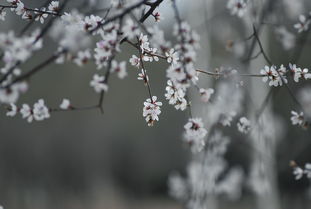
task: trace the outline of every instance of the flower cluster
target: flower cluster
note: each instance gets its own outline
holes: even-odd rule
[[[149,126],[153,126],[154,122],[159,120],[159,116],[161,112],[160,108],[162,105],[162,103],[158,101],[156,96],[152,96],[152,98],[148,98],[144,103],[143,114],[143,118],[144,116],[146,121],[148,125]]]
[[[182,111],[186,109],[188,104],[187,100],[185,98],[185,92],[181,89],[176,88],[171,80],[168,80],[167,83],[166,92],[165,96],[166,98],[169,102],[169,104],[174,105],[174,107],[178,110],[182,110]]]
[[[205,145],[205,139],[204,139],[207,134],[207,130],[205,129],[201,118],[190,118],[187,123],[187,124],[184,125],[185,132],[184,137],[186,142],[194,149],[191,150],[199,151],[203,149]]]
[[[30,20],[34,19],[35,21],[39,21],[43,24],[45,19],[50,15],[58,15],[59,9],[59,2],[57,1],[51,1],[47,9],[44,7],[40,9],[34,8],[36,9],[32,9],[25,7],[24,3],[20,0],[7,0],[8,4],[9,2],[11,6],[11,11],[15,12],[18,15],[22,17],[22,19]],[[6,11],[5,13],[3,10],[5,8],[1,8],[3,9],[0,9],[0,18],[1,20],[5,20]]]
[[[245,117],[241,117],[239,120],[238,124],[237,122],[237,127],[240,132],[246,134],[250,131],[251,127],[251,124],[249,120]]]
[[[290,164],[290,165],[293,169],[293,173],[295,177],[296,180],[298,180],[302,178],[304,174],[305,176],[306,174],[306,177],[311,179],[311,163],[306,163],[304,168],[301,168],[301,167],[297,165],[295,161],[291,161]]]
[[[269,81],[269,86],[275,86],[273,87],[282,86],[284,82],[286,85],[288,81],[286,75],[290,72],[295,82],[299,82],[300,78],[302,78],[306,80],[311,78],[311,74],[307,68],[302,69],[298,67],[294,64],[289,64],[289,70],[284,67],[286,66],[282,65],[278,68],[275,67],[277,66],[265,66],[264,69],[261,69],[260,72],[263,77],[262,79],[264,83]]]
[[[33,108],[32,108],[27,104],[23,104],[21,108],[18,108],[15,104],[11,103],[9,108],[8,109],[7,116],[13,117],[18,113],[20,113],[24,119],[25,118],[30,124],[33,120],[40,121],[50,118],[50,111],[46,106],[43,99],[39,99],[38,102],[33,105]]]

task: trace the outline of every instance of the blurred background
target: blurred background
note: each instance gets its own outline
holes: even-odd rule
[[[128,209],[168,209],[182,208],[181,204],[169,197],[167,183],[168,175],[175,170],[184,173],[191,154],[181,141],[183,129],[188,117],[187,112],[177,111],[165,101],[166,71],[167,63],[162,61],[147,65],[153,93],[163,104],[160,122],[148,128],[142,115],[143,102],[148,96],[145,88],[137,78],[137,70],[127,63],[128,75],[123,81],[113,76],[109,81],[109,90],[104,99],[104,115],[98,110],[53,113],[50,119],[40,122],[28,123],[19,117],[7,118],[3,107],[0,111],[0,204],[9,209],[91,208]],[[252,19],[233,17],[226,8],[227,0],[204,0],[184,1],[177,1],[182,16],[200,36],[201,47],[197,63],[198,68],[212,70],[217,67],[232,67],[239,70],[242,65],[241,58],[246,49],[242,40],[251,34]],[[290,124],[290,112],[294,104],[283,87],[272,97],[271,108],[279,117],[283,127],[281,137],[278,141],[275,153],[277,184],[280,194],[281,208],[311,208],[309,181],[305,179],[296,182],[288,165],[290,160],[294,160],[302,165],[307,162],[311,162],[311,143],[310,130],[302,130]],[[304,67],[310,67],[309,56],[311,52],[309,34],[298,35],[293,26],[298,20],[299,14],[307,14],[311,8],[310,1],[298,0],[291,4],[285,0],[273,0],[273,14],[263,21],[261,35],[265,48],[276,65],[292,62]],[[73,104],[78,106],[91,105],[97,102],[98,96],[89,86],[89,82],[96,70],[96,65],[90,64],[81,69],[70,62],[63,65],[52,64],[31,79],[29,91],[20,98],[18,104],[28,103],[32,104],[42,97],[49,107],[57,107],[64,97],[70,99]],[[231,138],[229,150],[226,155],[229,164],[240,164],[247,176],[251,152],[246,145],[247,138],[230,129],[226,132]],[[174,21],[174,14],[169,0],[165,0],[158,9],[165,18],[158,25],[164,30],[166,39],[172,40],[172,25]],[[31,60],[22,65],[22,70],[27,70],[48,57],[57,48],[52,40],[47,35],[44,39],[44,49],[35,53]],[[220,197],[219,208],[251,208],[255,200],[251,192],[245,187],[241,198],[233,202]],[[11,30],[18,32],[27,23],[23,19],[8,11],[7,21],[0,23],[0,32],[5,33]],[[279,26],[283,26],[296,36],[294,47],[285,50],[276,31]],[[311,95],[310,81],[299,85],[289,84],[296,94]],[[136,51],[124,44],[117,59],[127,61]],[[249,72],[256,73],[265,65],[264,60],[260,57],[252,62]],[[194,94],[193,107],[194,114],[200,114],[202,105]],[[203,77],[201,83],[206,87],[213,87],[218,80]],[[245,80],[245,87],[251,82],[253,86],[268,87],[262,81],[258,80]],[[82,0],[70,2],[65,10],[69,11],[81,4]],[[24,0],[25,4],[34,8],[40,6],[43,2]],[[254,4],[261,6],[269,1],[253,0]],[[109,1],[97,1],[99,7],[106,7]],[[306,96],[302,97],[306,100],[309,112],[311,106]],[[155,23],[151,17],[146,24],[151,25]],[[234,41],[234,45],[228,49],[228,41]],[[306,94],[299,92],[302,85],[306,90]],[[32,29],[43,26],[34,23]],[[7,1],[0,1],[4,5]],[[297,52],[301,53],[297,59]]]

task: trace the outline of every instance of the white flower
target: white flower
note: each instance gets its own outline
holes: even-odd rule
[[[139,42],[142,55],[143,54],[145,50],[150,50],[149,45],[148,39],[147,35],[143,35],[141,32],[139,39]]]
[[[297,167],[294,167],[293,173],[295,176],[295,180],[298,180],[302,178],[304,172],[303,169],[299,168],[301,167],[295,166]]]
[[[295,45],[295,35],[288,31],[284,26],[279,26],[281,27],[276,28],[275,32],[279,39],[282,45],[285,50],[289,50],[293,48]]]
[[[59,12],[59,1],[53,1],[49,4],[48,9],[49,11],[57,13]]]
[[[311,178],[311,164],[310,163],[306,163],[305,166],[304,173],[308,176],[306,177]]]
[[[203,127],[203,123],[201,118],[191,118],[187,121],[189,122],[185,125],[184,124],[185,132],[185,137],[187,141],[191,143],[194,141],[203,139],[207,134],[207,130]]]
[[[93,77],[93,81],[92,79],[90,83],[91,88],[92,86],[96,92],[99,93],[103,91],[108,91],[108,86],[105,82],[105,78],[104,76],[100,76],[97,74],[96,73]]]
[[[89,50],[88,49],[84,51],[79,51],[73,61],[79,66],[81,67],[82,66],[88,62],[91,58],[91,54]]]
[[[44,101],[45,100],[41,99],[36,103],[34,104],[33,109],[33,116],[35,120],[40,121],[41,121],[50,117],[49,110],[45,105]]]
[[[262,80],[264,81],[262,82],[267,82],[269,79],[269,86],[274,86],[276,87],[280,85],[281,86],[283,82],[282,83],[282,79],[274,66],[268,67],[270,66],[265,66],[264,69],[261,69],[260,72],[263,75],[265,75]],[[285,79],[284,81],[286,82]]]
[[[67,110],[71,107],[70,100],[66,99],[63,99],[61,105],[60,103],[60,108],[64,110]]]
[[[179,88],[177,88],[171,80],[168,80],[167,83],[166,92],[165,96],[166,98],[169,102],[169,104],[174,105],[174,106],[178,111],[179,109],[182,111],[186,109],[188,104],[187,100],[185,98],[185,92],[183,89]]]
[[[159,120],[159,116],[161,112],[160,107],[162,104],[161,102],[157,102],[157,98],[156,96],[152,96],[152,101],[149,97],[144,103],[143,114],[143,118],[144,116],[146,121],[148,125],[149,126],[153,126],[154,122]]]
[[[239,122],[237,124],[238,130],[242,133],[246,134],[250,131],[251,125],[250,121],[245,117],[241,117],[239,120]]]
[[[23,5],[23,3],[19,1],[19,2],[16,3],[17,8],[16,6],[15,11],[17,15],[21,15],[25,13],[24,3]]]
[[[173,48],[171,49],[167,52],[165,52],[165,55],[167,59],[167,62],[170,63],[176,64],[179,59],[178,53],[173,51],[175,50]]]
[[[305,123],[303,111],[302,113],[301,111],[299,115],[296,111],[291,111],[291,120],[293,125],[299,125],[301,126]]]
[[[11,103],[9,108],[7,109],[9,110],[6,114],[7,116],[12,117],[13,117],[17,114],[18,110],[15,104]]]
[[[235,117],[237,113],[235,111],[231,111],[223,114],[221,114],[219,123],[220,122],[223,126],[231,126],[231,122],[232,122],[234,115]]]
[[[138,26],[134,23],[132,19],[128,18],[125,23],[122,29],[124,36],[128,38],[128,39],[132,39],[139,35],[140,31]]]
[[[48,14],[40,12],[35,12],[36,16],[35,21],[40,21],[41,25],[42,24],[44,23],[44,19],[48,17]],[[45,8],[41,8],[40,11],[44,11],[43,12],[47,10]]]
[[[145,85],[147,85],[147,83],[149,80],[149,79],[148,75],[146,75],[144,70],[142,68],[141,73],[138,74],[138,78],[136,79],[141,80],[143,80]]]
[[[3,9],[0,9],[0,20],[5,21],[6,13],[7,12]]]
[[[27,120],[29,123],[33,121],[33,116],[32,111],[28,104],[23,104],[21,110],[20,108],[20,112],[23,118],[27,118]]]
[[[301,73],[301,77],[305,79],[305,80],[310,79],[311,79],[311,73],[308,72],[310,71],[306,68],[304,68]]]
[[[91,31],[95,29],[103,20],[101,17],[93,15],[89,15],[91,16],[86,16],[82,22],[82,26],[85,31]]]
[[[117,74],[120,79],[122,79],[127,76],[126,66],[126,62],[124,61],[123,61],[119,63],[117,61],[113,60],[111,64],[111,72],[113,72],[117,73]]]
[[[294,28],[298,30],[298,33],[300,33],[304,31],[307,31],[309,28],[310,20],[308,19],[303,15],[299,15],[299,22],[294,25]]]
[[[301,70],[302,72],[301,68],[299,68],[295,65],[297,64],[293,64],[289,63],[289,67],[291,72],[292,72],[293,75],[294,73],[294,80],[295,82],[299,82],[299,78],[301,77]]]
[[[154,17],[156,22],[159,22],[164,19],[162,15],[161,16],[160,12],[155,12],[157,13],[153,14],[153,18]]]
[[[199,90],[201,95],[201,99],[202,101],[207,103],[208,101],[209,103],[212,94],[214,93],[214,89],[210,88],[208,89],[204,89],[202,88]]]
[[[130,62],[132,66],[140,67],[140,59],[135,55],[131,55],[133,56],[129,59],[129,63]]]
[[[244,0],[229,0],[227,4],[227,8],[231,11],[231,15],[238,15],[236,16],[241,17],[245,14],[246,10],[246,6],[247,6]]]

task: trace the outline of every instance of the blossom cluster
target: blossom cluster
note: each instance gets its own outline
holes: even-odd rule
[[[45,19],[50,15],[58,15],[59,9],[59,2],[57,1],[52,1],[47,8],[43,7],[39,9],[36,8],[34,9],[27,8],[21,0],[6,0],[10,5],[11,11],[22,17],[22,19],[30,20],[34,19],[35,21],[39,21],[43,24]],[[5,20],[6,13],[4,10],[5,7],[0,8],[0,20]]]
[[[13,117],[18,113],[19,113],[23,116],[21,117],[25,119],[29,122],[32,122],[33,120],[40,121],[50,118],[50,111],[45,104],[44,100],[43,99],[39,99],[37,103],[34,104],[32,108],[27,104],[23,104],[21,108],[18,108],[15,104],[11,103],[9,108],[8,109],[7,116]]]
[[[293,169],[293,173],[295,177],[296,180],[298,180],[302,178],[304,174],[307,178],[311,178],[311,163],[306,163],[304,168],[302,168],[295,163],[297,162],[291,161],[290,164],[291,165]]]
[[[149,126],[153,126],[154,122],[159,120],[159,118],[158,116],[160,115],[161,111],[160,107],[162,106],[162,103],[158,101],[156,96],[152,96],[152,98],[148,98],[144,103],[143,114],[143,118],[144,116],[146,121],[148,125]]]
[[[265,66],[264,69],[261,69],[260,72],[263,77],[262,80],[269,83],[269,86],[275,86],[273,87],[281,86],[288,83],[288,81],[286,75],[288,74],[292,75],[295,82],[299,82],[300,79],[311,79],[311,74],[307,68],[302,69],[298,67],[294,64],[289,64],[289,69],[288,69],[283,65],[282,65],[278,68],[275,66]]]

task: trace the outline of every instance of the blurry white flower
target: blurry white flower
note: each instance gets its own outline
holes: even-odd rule
[[[68,110],[70,108],[71,104],[70,105],[70,100],[66,99],[63,99],[61,105],[60,103],[60,108],[64,110]]]
[[[298,180],[302,178],[304,172],[303,169],[299,168],[301,167],[296,166],[295,168],[294,166],[293,174],[295,175],[295,179]]]
[[[108,91],[108,86],[105,82],[105,78],[104,76],[100,76],[97,74],[96,73],[93,77],[93,81],[92,79],[90,83],[91,88],[92,86],[96,92],[99,93],[103,91]]]
[[[231,15],[238,15],[236,16],[241,17],[245,14],[247,5],[244,0],[229,0],[227,4],[227,8],[231,11]]]
[[[304,124],[305,120],[304,121],[304,116],[303,112],[300,112],[299,114],[295,111],[291,111],[291,120],[293,125],[298,125],[302,126]]]
[[[239,120],[239,122],[237,124],[238,130],[242,133],[246,134],[250,131],[251,125],[250,121],[245,117],[241,117]]]
[[[41,99],[36,103],[34,104],[32,112],[33,114],[34,119],[38,121],[40,121],[46,119],[50,117],[49,110],[45,105],[44,101],[45,100]]]
[[[91,58],[91,54],[89,50],[87,49],[88,50],[80,51],[79,51],[73,61],[79,66],[81,67],[82,66],[88,62]]]
[[[53,1],[49,4],[48,9],[49,11],[53,12],[58,13],[60,8],[59,7],[59,1]]]
[[[28,123],[29,122],[32,122],[33,120],[32,110],[31,109],[28,104],[23,104],[21,110],[20,108],[20,112],[23,118],[27,118]]]
[[[6,114],[7,116],[12,117],[13,117],[17,114],[18,110],[15,104],[11,103],[9,108],[7,109],[9,110]]]
[[[214,93],[214,89],[210,88],[208,89],[204,89],[202,88],[199,90],[201,95],[201,100],[204,102],[209,102],[212,95]]]
[[[140,60],[136,55],[132,55],[132,56],[129,61],[133,67],[134,66],[139,67],[140,65]]]
[[[0,9],[0,20],[5,21],[6,13],[7,12],[3,9]]]
[[[204,128],[203,123],[201,118],[190,118],[188,121],[188,123],[184,125],[185,133],[185,141],[191,146],[192,146],[196,147],[196,151],[199,151],[203,149],[205,145],[205,141],[204,138],[207,134],[207,130]]]
[[[139,35],[140,31],[138,25],[134,23],[134,22],[131,18],[127,18],[125,23],[123,27],[122,28],[122,29],[124,36],[128,38],[128,39],[132,39]]]
[[[306,163],[305,166],[304,173],[308,176],[306,177],[311,178],[311,163]]]
[[[298,30],[298,33],[300,33],[304,31],[307,31],[309,29],[309,25],[311,21],[308,19],[303,15],[299,15],[299,22],[294,25],[294,28]]]
[[[165,52],[165,56],[167,57],[167,62],[170,63],[176,64],[179,59],[178,53],[174,51],[174,48],[172,48],[167,52]]]
[[[122,79],[127,76],[126,66],[126,62],[124,61],[123,61],[119,63],[117,61],[113,60],[111,64],[111,72],[113,72],[117,73],[117,74],[120,79]]]

